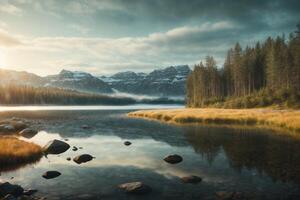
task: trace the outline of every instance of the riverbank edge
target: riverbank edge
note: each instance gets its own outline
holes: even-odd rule
[[[180,125],[199,124],[232,125],[242,125],[268,128],[277,130],[279,129],[286,130],[293,133],[300,134],[300,110],[281,110],[261,108],[262,109],[228,109],[206,108],[185,108],[181,109],[165,109],[153,110],[142,110],[131,112],[127,114],[128,117],[137,118],[156,120],[163,122]]]
[[[0,144],[1,148],[0,153],[0,161],[1,165],[0,167],[0,171],[3,170],[5,171],[6,168],[12,168],[36,162],[42,157],[43,153],[42,149],[39,145],[16,138],[18,137],[10,136],[0,136]]]

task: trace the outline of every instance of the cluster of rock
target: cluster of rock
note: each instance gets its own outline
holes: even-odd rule
[[[44,198],[40,198],[32,196],[33,195],[38,191],[36,190],[31,189],[25,190],[21,186],[12,184],[8,182],[5,182],[1,183],[0,181],[0,199],[3,200],[41,200]]]
[[[124,183],[120,185],[119,186],[120,189],[129,194],[138,194],[136,195],[146,194],[152,191],[151,187],[148,185],[142,182],[138,181],[139,182],[134,182]],[[180,155],[174,154],[175,155],[170,155],[166,156],[163,160],[168,163],[171,164],[177,164],[183,161],[183,159]],[[194,175],[189,176],[183,177],[182,176],[181,181],[184,183],[196,184],[202,181],[202,178]],[[123,143],[126,145],[130,145],[132,143],[128,141],[127,141]]]
[[[20,186],[11,184],[7,182],[3,183],[0,183],[0,200],[39,200],[44,199],[31,196],[38,190],[25,190]],[[13,134],[17,134],[27,138],[30,138],[37,134],[38,131],[27,127],[29,126],[25,122],[21,120],[16,118],[12,118],[12,119],[0,121],[0,135]],[[126,193],[129,194],[139,195],[151,193],[152,189],[149,185],[139,181],[135,182],[131,182],[120,184],[118,187]],[[70,149],[70,145],[63,141],[55,139],[49,142],[43,147],[43,151],[46,156],[49,154],[55,154],[53,155],[61,154],[65,152]],[[216,192],[216,198],[220,200],[235,200],[244,199],[242,193],[236,192],[222,192]],[[192,184],[197,184],[202,182],[202,178],[195,175],[191,175],[180,178],[183,183]],[[173,165],[180,163],[184,160],[180,155],[175,154],[166,156],[163,160],[168,163]],[[82,154],[73,158],[73,161],[78,164],[86,163],[94,159],[94,157],[88,154]],[[46,171],[42,176],[43,178],[48,179],[52,179],[61,176],[61,173],[57,171]],[[132,143],[129,141],[125,141],[124,145],[129,147]],[[82,149],[82,147],[76,148],[78,147],[73,146],[72,150],[77,151],[78,149]],[[84,129],[89,129],[89,126],[85,125],[81,127]],[[72,160],[69,156],[66,160],[70,161]],[[67,139],[64,141],[68,141]]]
[[[16,134],[22,136],[26,138],[31,138],[37,134],[39,132],[36,130],[28,127],[30,126],[22,120],[17,118],[10,118],[12,119],[8,119],[0,121],[0,135],[7,135]]]
[[[45,155],[52,154],[56,155],[59,154],[66,152],[70,147],[71,146],[67,143],[63,141],[55,139],[49,142],[43,147],[43,153],[44,151]],[[88,162],[95,158],[94,157],[88,154],[82,154],[73,158],[73,161],[78,164],[86,163],[87,162]],[[57,171],[46,171],[42,176],[43,178],[48,179],[52,179],[57,177],[61,175],[61,173]],[[72,150],[75,151],[79,150],[78,149],[77,147],[73,146]],[[72,159],[69,157],[66,159],[69,161]]]

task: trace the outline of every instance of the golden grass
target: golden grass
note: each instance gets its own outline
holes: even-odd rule
[[[0,137],[0,164],[1,162],[0,171],[2,168],[2,170],[7,168],[14,167],[37,161],[38,160],[42,157],[42,151],[41,147],[33,143],[26,142],[13,137],[2,137],[4,136]]]
[[[165,122],[182,124],[193,123],[218,124],[229,125],[227,124],[240,125],[260,125],[272,127],[277,128],[282,128],[290,130],[297,132],[300,132],[300,110],[285,110],[263,109],[226,109],[208,108],[204,109],[188,108],[183,109],[154,110],[143,110],[129,113],[128,116],[130,117],[134,117],[152,119],[163,121]]]

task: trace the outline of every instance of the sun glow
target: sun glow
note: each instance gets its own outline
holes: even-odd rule
[[[6,64],[5,59],[5,55],[3,51],[3,50],[0,49],[0,66],[1,68],[5,67]]]

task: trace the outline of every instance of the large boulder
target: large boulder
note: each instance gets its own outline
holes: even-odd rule
[[[19,132],[19,136],[20,134],[21,136],[29,139],[35,136],[38,132],[37,130],[29,128],[26,128]]]
[[[58,140],[55,139],[55,140],[50,141],[47,145],[43,147],[44,152],[47,154],[59,154],[63,153],[69,149],[70,147],[70,145],[65,142]]]
[[[126,193],[131,194],[146,194],[150,192],[151,192],[151,188],[147,185],[143,184],[145,183],[139,182],[129,182],[131,183],[126,183],[119,185],[119,188],[125,191]]]
[[[164,161],[171,164],[175,164],[179,163],[183,161],[183,158],[181,156],[174,154],[175,155],[170,155],[164,158]]]
[[[182,177],[181,180],[183,183],[187,183],[196,184],[202,181],[202,178],[197,176],[191,175],[193,176],[190,176]]]
[[[0,196],[1,198],[6,196],[8,195],[12,195],[17,197],[18,196],[22,195],[22,194],[24,190],[21,186],[17,185],[10,184],[9,182],[3,182],[5,183],[0,183]]]
[[[88,154],[84,154],[77,156],[72,160],[78,164],[85,163],[92,160],[94,157]]]
[[[42,176],[43,178],[48,179],[52,179],[57,177],[61,175],[61,173],[57,171],[49,171],[45,172]]]

